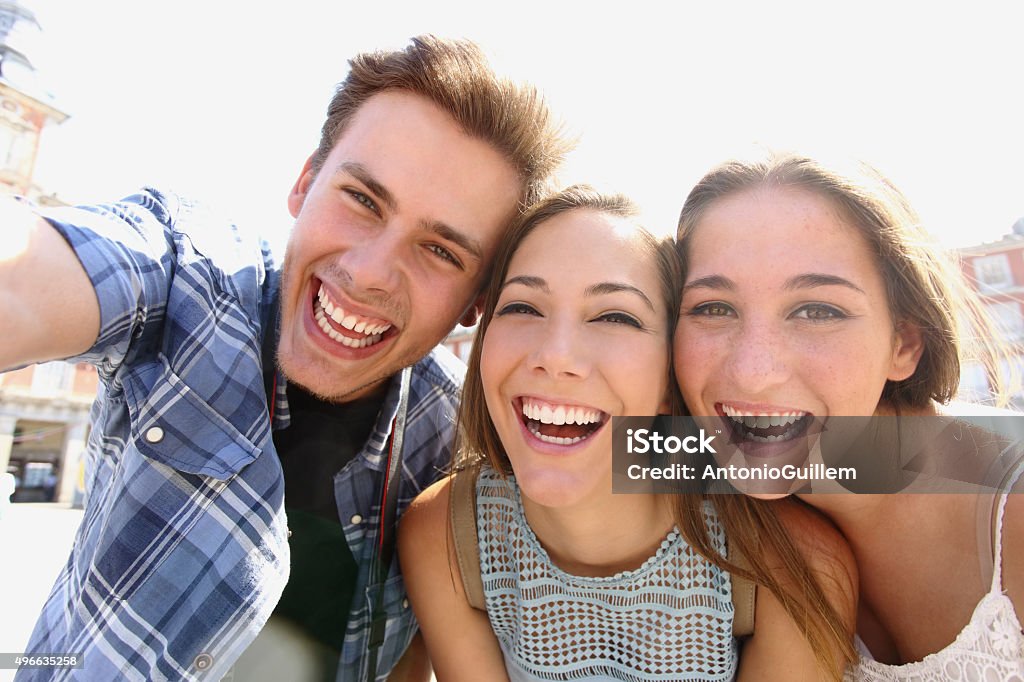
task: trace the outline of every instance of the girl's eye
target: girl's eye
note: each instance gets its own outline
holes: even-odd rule
[[[540,314],[537,310],[528,304],[520,302],[512,302],[501,307],[496,314],[498,316],[502,316],[512,314],[519,314],[539,316]]]
[[[462,264],[450,250],[438,244],[431,244],[426,247],[439,258],[452,264],[462,269]]]
[[[806,320],[814,322],[845,319],[849,316],[841,310],[833,306],[825,304],[815,303],[802,306],[795,311],[792,315],[793,318]]]
[[[733,315],[735,314],[731,306],[721,302],[707,302],[696,306],[689,311],[688,315],[695,316],[722,317]]]
[[[617,324],[625,324],[640,329],[644,328],[641,322],[631,315],[621,312],[609,312],[601,315],[596,318],[595,321],[612,323]]]

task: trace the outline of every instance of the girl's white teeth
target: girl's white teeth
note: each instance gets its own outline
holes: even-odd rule
[[[602,417],[600,411],[587,409],[579,406],[570,406],[560,405],[553,408],[548,405],[541,405],[535,402],[524,399],[522,403],[522,413],[529,419],[546,424],[560,425],[569,424],[585,424],[598,423]]]
[[[377,324],[372,324],[366,320],[359,319],[355,314],[347,314],[342,307],[334,304],[329,298],[323,285],[321,285],[318,294],[319,307],[327,317],[346,329],[372,337],[381,335],[391,327],[389,323]],[[326,319],[321,321],[319,311],[317,318],[321,327],[326,324]],[[374,343],[380,339],[376,339],[355,347],[360,347]],[[347,339],[351,341],[363,341],[361,340]],[[344,343],[350,346],[352,344]]]
[[[554,437],[556,436],[548,436],[540,432],[539,427],[533,423],[528,423],[528,427],[533,435],[543,442],[552,444],[565,445],[569,445],[577,443],[584,439],[586,436],[580,436],[572,438]]]
[[[765,428],[777,426],[788,426],[793,424],[801,418],[805,416],[805,412],[778,412],[756,415],[744,414],[728,405],[722,404],[722,411],[732,420],[749,428]]]

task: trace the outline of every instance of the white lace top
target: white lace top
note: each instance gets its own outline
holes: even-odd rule
[[[848,682],[932,682],[962,681],[993,682],[1024,682],[1024,634],[1010,598],[1003,593],[1001,575],[1002,523],[1008,495],[1000,495],[998,504],[993,577],[989,592],[978,603],[969,622],[949,646],[916,662],[900,665],[888,665],[875,661],[861,641],[856,640],[862,661],[845,675]]]
[[[506,668],[512,682],[543,680],[626,680],[640,682],[659,680],[714,681],[733,680],[739,651],[731,632],[733,611],[729,576],[692,550],[675,529],[667,536],[656,553],[639,568],[604,578],[571,576],[554,565],[525,519],[517,485],[513,478],[503,479],[484,467],[477,481],[477,519],[482,578],[488,615],[504,655]],[[724,534],[708,507],[708,520],[715,542],[724,545]]]

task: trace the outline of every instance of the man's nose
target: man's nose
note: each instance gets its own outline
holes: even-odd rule
[[[404,263],[405,247],[399,236],[385,229],[371,235],[364,235],[358,240],[348,245],[338,262],[351,280],[350,284],[355,290],[368,292],[394,294],[400,282],[400,273]]]

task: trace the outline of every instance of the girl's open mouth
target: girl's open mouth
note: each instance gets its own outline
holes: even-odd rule
[[[535,437],[542,442],[555,445],[574,445],[587,439],[599,430],[608,420],[610,415],[598,409],[580,405],[564,403],[554,403],[530,397],[517,398],[520,419],[527,430]]]

